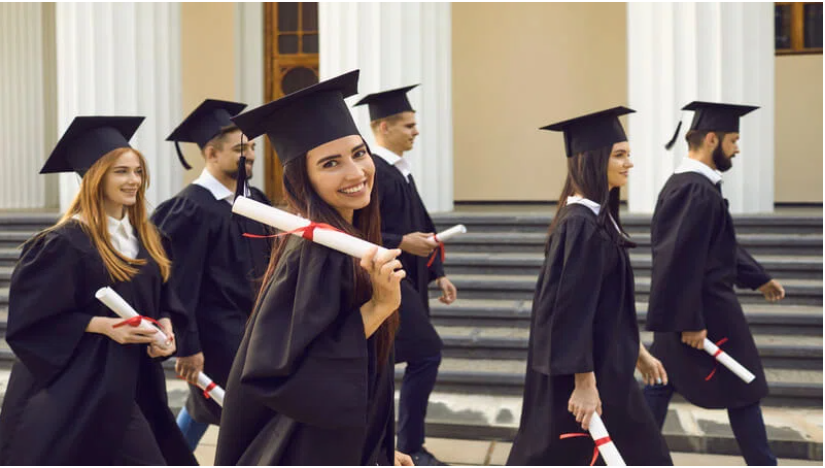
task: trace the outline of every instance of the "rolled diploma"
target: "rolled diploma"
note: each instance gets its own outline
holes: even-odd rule
[[[292,231],[309,225],[310,221],[282,210],[258,202],[245,197],[240,197],[235,200],[232,208],[232,212],[273,227],[286,232]],[[333,231],[328,229],[318,228],[313,233],[314,242],[360,259],[370,248],[377,247],[379,252],[385,252],[387,249],[366,241],[341,232]],[[292,234],[301,237],[303,233]]]
[[[210,390],[209,390],[208,394],[219,406],[223,407],[223,404],[225,392],[221,387],[217,385]],[[200,371],[197,378],[197,383],[198,387],[205,391],[209,385],[213,383],[213,381],[207,375]]]
[[[467,231],[466,227],[462,224],[459,224],[448,229],[442,232],[430,237],[429,240],[433,241],[437,241],[444,242],[456,235],[466,233]]]
[[[118,293],[109,287],[103,287],[96,292],[95,297],[103,303],[119,316],[125,319],[129,319],[139,315],[132,307],[129,303],[124,300]],[[168,347],[168,337],[165,333],[150,322],[146,320],[141,320],[138,328],[145,330],[149,330],[157,332],[154,338],[157,345],[164,349]]]
[[[605,461],[607,466],[627,466],[614,443],[611,441],[598,446],[598,449],[600,453]],[[610,436],[601,418],[597,413],[593,413],[589,426],[589,432],[594,442]]]
[[[723,365],[735,374],[746,383],[750,383],[755,379],[755,375],[753,374],[729,355],[723,351],[714,358],[717,360]],[[703,344],[705,351],[713,357],[720,349],[712,342],[709,339],[705,338]]]

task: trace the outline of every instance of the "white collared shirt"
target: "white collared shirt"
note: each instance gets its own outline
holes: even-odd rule
[[[124,216],[121,220],[117,220],[107,215],[107,226],[110,237],[110,241],[113,247],[120,253],[126,257],[131,258],[137,258],[139,250],[139,242],[134,233],[134,228],[130,223],[128,214]]]
[[[707,178],[715,185],[723,181],[721,174],[719,171],[713,169],[702,162],[689,158],[684,158],[675,171],[676,174],[679,174],[689,172],[694,172],[702,175]]]
[[[597,216],[599,215],[601,207],[599,204],[589,199],[577,196],[568,196],[566,204],[568,205],[575,204],[580,204],[588,208]],[[617,224],[609,213],[609,218],[618,232],[621,233],[621,232]]]
[[[210,191],[216,200],[224,200],[231,205],[234,204],[235,194],[226,187],[205,168],[204,168],[200,176],[195,180],[192,183],[203,187]],[[246,186],[246,196],[250,195]]]
[[[385,160],[388,164],[392,165],[403,175],[407,182],[409,182],[409,177],[411,173],[411,165],[407,159],[380,145],[375,144],[378,150],[375,154]]]

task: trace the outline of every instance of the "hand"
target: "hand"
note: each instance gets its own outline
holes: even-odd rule
[[[641,344],[639,356],[637,360],[636,367],[642,375],[643,380],[646,384],[651,385],[659,384],[660,385],[668,385],[668,378],[664,367],[660,361],[654,357]]]
[[[785,296],[785,290],[779,282],[775,280],[771,280],[758,288],[758,290],[763,293],[765,299],[769,302],[776,302],[783,299]]]
[[[438,247],[438,242],[429,238],[433,236],[433,233],[427,233],[415,232],[403,236],[402,240],[399,246],[400,249],[408,253],[422,257],[428,257],[434,249]]]
[[[406,275],[401,263],[396,257],[401,254],[401,250],[396,249],[378,253],[377,248],[373,247],[361,258],[361,266],[369,272],[373,289],[371,299],[361,307],[361,311],[367,337],[371,336],[383,322],[387,318],[399,308],[401,300],[400,282]]]
[[[123,318],[113,318],[96,316],[91,319],[86,329],[87,332],[102,334],[107,336],[114,341],[120,344],[148,344],[154,342],[154,337],[157,332],[156,330],[148,330],[126,325],[115,328],[116,324],[123,322]]]
[[[436,279],[436,283],[441,290],[443,295],[439,299],[439,301],[445,304],[449,305],[455,301],[457,297],[457,289],[446,276]]]
[[[398,451],[395,451],[394,462],[394,466],[415,466],[410,456],[406,454],[402,453]]]
[[[707,330],[706,329],[699,331],[683,331],[681,334],[682,340],[681,338],[682,343],[687,344],[687,345],[700,350],[704,349],[703,345],[704,341],[707,337]]]
[[[154,341],[147,348],[148,355],[153,358],[170,356],[176,352],[176,345],[174,339],[174,335],[171,320],[168,318],[161,318],[158,322],[160,325],[162,331],[166,334],[168,338],[166,342],[167,346],[164,348],[160,346]]]
[[[594,372],[589,373],[575,374],[575,387],[568,402],[568,411],[574,415],[584,430],[588,430],[590,421],[594,412],[602,415],[602,406],[596,384]]]
[[[197,378],[199,373],[203,371],[204,363],[204,357],[202,352],[200,352],[191,356],[177,358],[175,368],[176,373],[193,385],[197,385]]]

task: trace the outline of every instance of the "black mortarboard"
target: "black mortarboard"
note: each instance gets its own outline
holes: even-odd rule
[[[369,109],[370,120],[373,121],[408,111],[414,111],[407,97],[407,92],[420,85],[417,84],[400,88],[377,93],[369,94],[356,103],[355,106],[367,104]]]
[[[114,149],[126,147],[130,147],[129,141],[140,126],[145,117],[121,116],[79,116],[74,119],[57,144],[40,171],[41,174],[77,171],[82,177],[88,169],[102,157]]]
[[[179,142],[187,142],[196,143],[201,149],[211,140],[220,133],[223,128],[234,125],[230,118],[245,109],[246,104],[228,101],[207,99],[187,116],[181,124],[167,137],[166,141],[174,141],[180,162],[188,170],[192,167],[186,162],[180,149]]]
[[[627,141],[627,136],[618,118],[623,115],[635,112],[634,110],[620,106],[598,112],[589,114],[546,126],[541,128],[543,130],[560,131],[564,133],[565,148],[567,157],[571,157],[582,152],[613,145],[618,142]]]
[[[231,118],[250,140],[266,132],[283,166],[295,158],[303,155],[313,148],[343,137],[360,134],[344,99],[357,93],[359,70],[355,70],[303,89]]]
[[[758,106],[753,106],[695,101],[682,108],[682,111],[694,111],[694,118],[688,131],[711,131],[729,133],[739,133],[739,118],[759,108]],[[681,126],[681,119],[670,142],[666,145],[666,149],[671,149],[677,139]]]

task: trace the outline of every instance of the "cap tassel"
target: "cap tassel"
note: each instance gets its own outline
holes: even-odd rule
[[[675,132],[673,136],[669,142],[665,145],[665,149],[670,151],[675,144],[679,134],[682,125],[682,121],[680,120],[678,124]]]
[[[176,141],[175,140],[175,145],[177,152],[177,153],[179,160],[183,166],[186,170],[190,170],[191,166],[188,164],[183,155],[178,142]]]
[[[247,181],[246,168],[246,158],[243,153],[243,149],[242,149],[241,155],[238,162],[237,176],[236,181],[236,185],[235,200],[242,196],[246,196],[246,187]],[[243,148],[243,137],[241,143]]]

